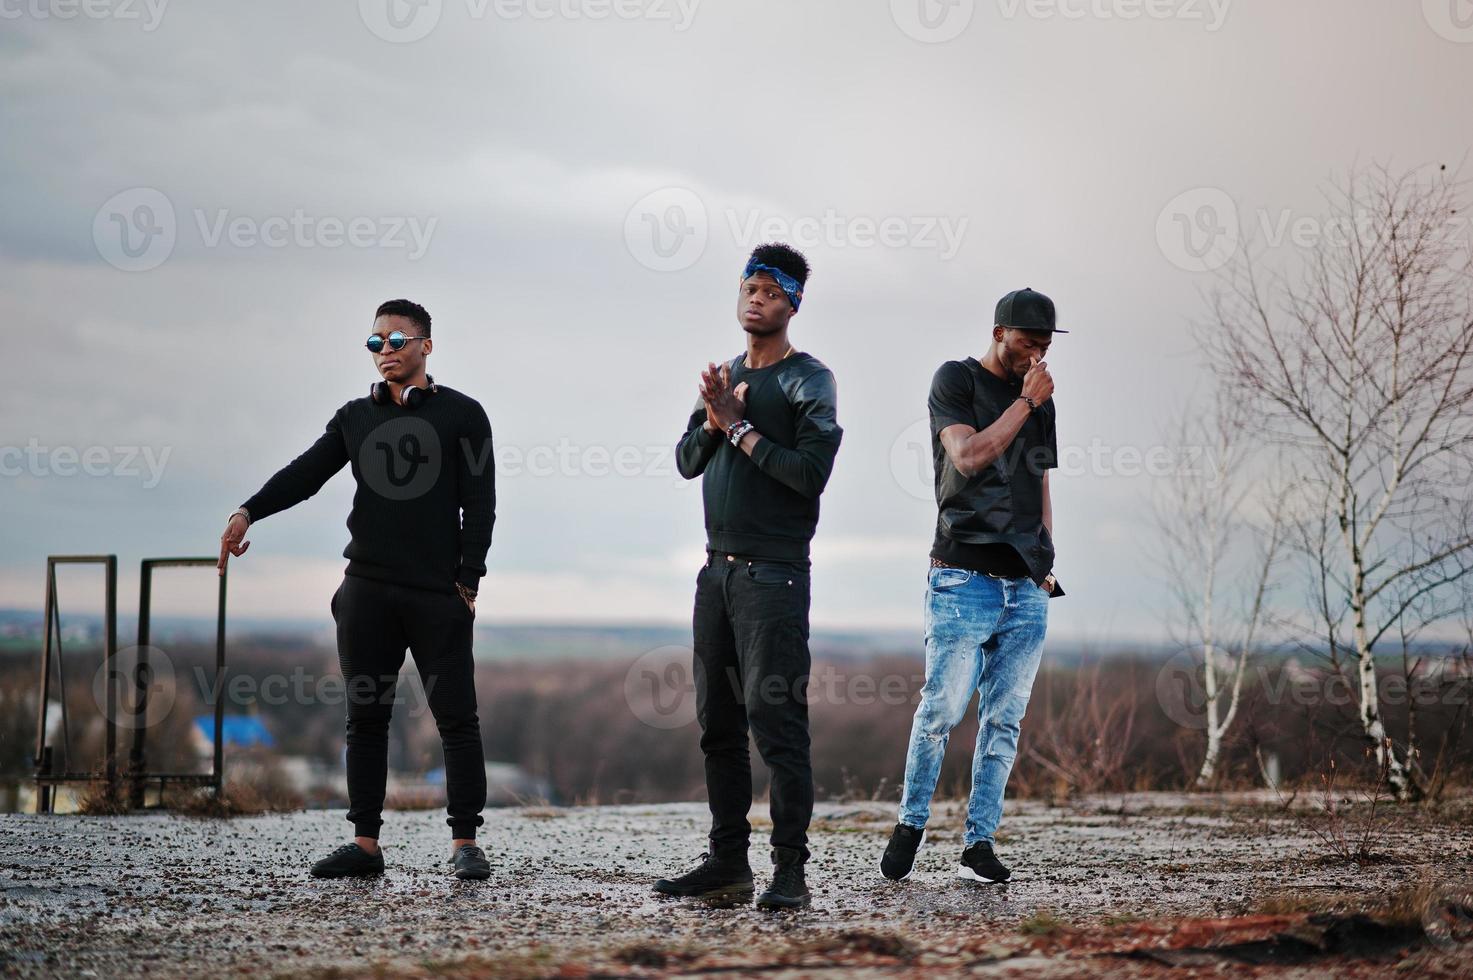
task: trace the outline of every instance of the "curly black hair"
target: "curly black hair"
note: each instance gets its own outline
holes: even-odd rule
[[[386,315],[401,316],[407,318],[422,330],[425,337],[431,336],[431,317],[427,310],[422,306],[406,299],[393,299],[383,303],[376,309],[375,318]]]
[[[771,266],[782,271],[796,280],[801,284],[805,283],[810,273],[810,266],[805,257],[795,249],[785,243],[764,243],[757,246],[749,258],[762,264]]]

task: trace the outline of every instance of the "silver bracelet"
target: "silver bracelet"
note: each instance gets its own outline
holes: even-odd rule
[[[747,434],[755,430],[755,428],[750,421],[743,419],[738,422],[733,424],[728,431],[728,438],[732,445],[739,448],[742,438]]]
[[[244,517],[248,525],[253,521],[248,510],[243,506],[238,508],[229,516],[232,518],[237,515]],[[229,519],[228,517],[227,522],[228,524]]]

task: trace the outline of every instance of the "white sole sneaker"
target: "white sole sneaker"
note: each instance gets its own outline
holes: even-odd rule
[[[1001,879],[991,879],[980,875],[965,865],[958,865],[956,872],[956,876],[962,879],[989,884],[1006,884],[1010,881],[1010,877]]]
[[[914,873],[915,867],[915,859],[913,858],[911,868],[903,877],[896,879],[892,879],[885,875],[883,871],[883,853],[877,866],[880,870],[882,878],[887,881],[902,881],[906,880]],[[922,827],[921,833],[921,837],[917,845],[915,857],[918,858],[920,852],[924,845],[926,837],[927,829]]]

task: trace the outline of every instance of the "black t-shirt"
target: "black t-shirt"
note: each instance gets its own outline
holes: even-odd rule
[[[928,402],[930,417],[938,519],[932,556],[953,565],[998,575],[1026,576],[1041,584],[1053,567],[1054,551],[1050,534],[1043,525],[1043,477],[1046,470],[1057,466],[1055,407],[1051,398],[1033,412],[999,459],[972,478],[958,473],[940,440],[939,433],[952,424],[964,424],[980,431],[993,424],[1022,393],[1022,381],[1000,379],[974,358],[944,363],[934,376]]]

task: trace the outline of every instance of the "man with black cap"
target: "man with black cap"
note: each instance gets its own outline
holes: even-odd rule
[[[990,345],[983,357],[945,362],[934,376],[929,401],[938,519],[931,557],[925,613],[925,678],[910,737],[899,818],[880,863],[883,876],[894,881],[909,877],[923,837],[950,730],[961,721],[975,691],[979,693],[978,728],[964,845],[956,875],[969,880],[1002,882],[1011,875],[992,850],[1006,784],[1015,757],[1020,728],[1042,652],[1049,598],[1064,595],[1052,575],[1054,556],[1048,470],[1057,466],[1054,384],[1044,359],[1057,330],[1054,303],[1042,294],[1028,288],[1009,293],[997,304]]]

